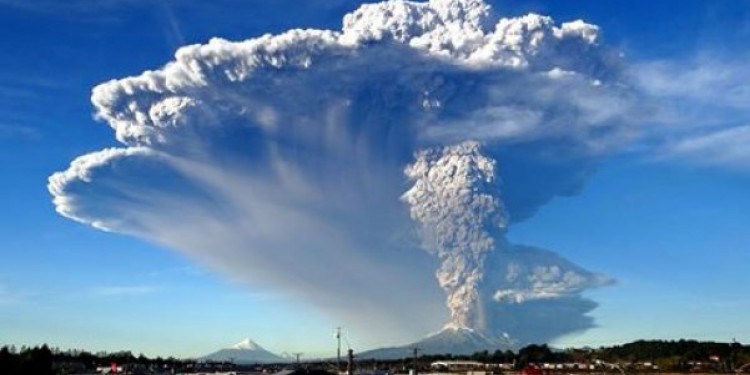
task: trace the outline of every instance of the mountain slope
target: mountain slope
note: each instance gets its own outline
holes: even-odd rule
[[[437,333],[429,336],[417,342],[407,345],[395,347],[377,349],[368,351],[358,354],[357,358],[378,359],[395,359],[413,356],[413,348],[418,347],[420,355],[448,354],[461,355],[472,354],[479,351],[487,350],[491,352],[498,350],[515,349],[517,344],[507,337],[501,337],[495,338],[487,336],[470,329],[462,328],[447,328]]]

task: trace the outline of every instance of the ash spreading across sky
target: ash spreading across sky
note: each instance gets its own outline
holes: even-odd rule
[[[613,282],[610,278],[584,270],[551,251],[508,243],[505,237],[508,227],[527,219],[554,197],[577,194],[604,155],[617,149],[631,137],[639,99],[626,80],[620,55],[601,44],[598,27],[580,21],[558,24],[548,17],[532,14],[516,18],[503,18],[481,0],[432,0],[428,2],[394,1],[365,5],[344,18],[342,31],[298,30],[237,42],[219,39],[178,49],[175,60],[158,69],[94,87],[92,98],[98,118],[111,125],[123,146],[79,156],[67,170],[51,175],[48,186],[59,214],[103,230],[129,234],[170,248],[253,288],[268,288],[303,300],[362,332],[377,324],[372,340],[407,340],[437,329],[473,331],[505,346],[546,341],[594,326],[588,314],[597,304],[581,295],[583,291]]]

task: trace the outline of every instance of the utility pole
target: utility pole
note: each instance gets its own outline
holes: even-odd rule
[[[413,374],[410,375],[418,375],[418,368],[417,370],[418,362],[418,355],[419,349],[416,345],[413,349]]]
[[[737,372],[738,363],[739,351],[738,349],[742,349],[742,345],[735,339],[737,338],[732,338],[731,350],[730,355],[730,361],[729,370]]]
[[[303,353],[301,352],[297,352],[299,353],[291,353],[296,356],[296,362],[297,368],[300,368],[300,358]]]
[[[337,372],[338,374],[341,370],[341,327],[337,327],[336,329],[337,349]]]

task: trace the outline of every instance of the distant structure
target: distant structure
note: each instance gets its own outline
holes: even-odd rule
[[[347,365],[347,375],[354,375],[355,367],[353,350],[349,347],[347,358],[348,358]]]
[[[480,369],[484,369],[486,366],[485,364],[475,361],[460,361],[456,360],[454,361],[447,360],[443,361],[438,361],[431,363],[431,369],[438,371],[462,372],[467,371],[471,371]]]
[[[296,365],[299,369],[300,365],[300,357],[305,353],[300,352],[296,352],[298,353],[292,353],[296,358]]]

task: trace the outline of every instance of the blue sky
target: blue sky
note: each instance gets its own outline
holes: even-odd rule
[[[239,40],[298,27],[339,29],[342,15],[356,8],[359,1],[225,0],[215,2],[123,0],[105,2],[78,0],[64,2],[0,0],[1,43],[5,50],[0,60],[0,171],[3,177],[0,212],[0,344],[47,344],[101,350],[127,349],[152,355],[196,356],[249,336],[274,351],[332,353],[335,319],[283,294],[255,290],[202,267],[198,262],[135,238],[98,231],[56,215],[46,185],[47,177],[81,154],[117,145],[110,128],[92,118],[91,89],[100,83],[154,69],[171,60],[178,46],[205,42],[213,36]],[[530,220],[510,229],[510,239],[555,249],[582,266],[615,277],[619,283],[590,293],[600,305],[592,314],[600,327],[560,340],[559,345],[603,345],[643,338],[687,338],[750,341],[748,275],[750,232],[743,227],[750,217],[750,163],[722,157],[710,162],[696,153],[660,158],[630,150],[603,162],[578,196],[556,199]],[[606,43],[620,49],[634,65],[665,61],[679,67],[702,64],[719,72],[744,63],[750,31],[750,4],[746,1],[591,1],[568,2],[552,1],[492,1],[497,12],[511,16],[533,11],[564,21],[581,18],[602,27]],[[722,105],[720,96],[707,101],[695,94],[674,105],[690,106],[695,115],[671,126],[701,127],[710,118],[719,126],[750,125],[750,111],[740,106]],[[729,78],[737,90],[748,90],[747,69]],[[349,332],[352,345],[374,345],[363,333]]]

